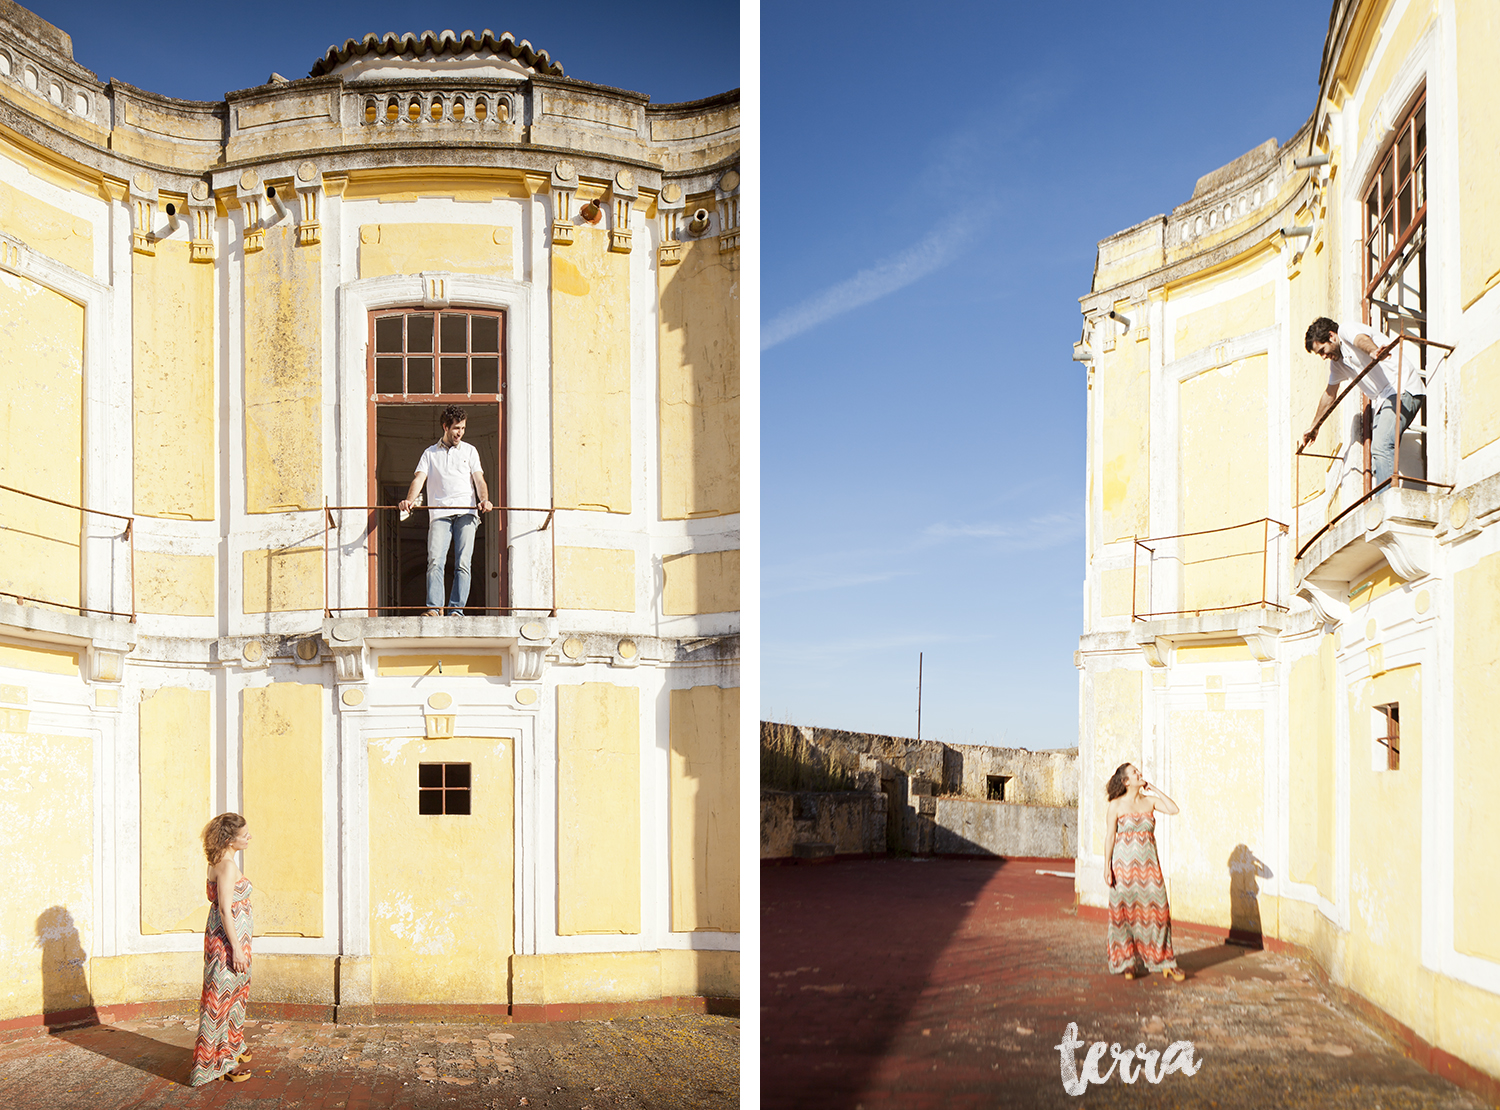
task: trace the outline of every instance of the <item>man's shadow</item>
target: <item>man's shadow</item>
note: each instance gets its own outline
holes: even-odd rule
[[[1214,966],[1240,958],[1250,951],[1261,950],[1264,946],[1262,922],[1258,900],[1259,888],[1258,879],[1272,877],[1272,872],[1244,843],[1235,846],[1228,859],[1230,916],[1229,934],[1222,945],[1187,953],[1178,958],[1179,965],[1192,974],[1198,974]]]
[[[191,1049],[146,1037],[129,1031],[99,1024],[99,1015],[85,973],[87,957],[74,918],[66,906],[51,906],[35,920],[36,946],[41,949],[43,1020],[50,1035],[97,1054],[185,1086],[188,1082],[192,1059]]]

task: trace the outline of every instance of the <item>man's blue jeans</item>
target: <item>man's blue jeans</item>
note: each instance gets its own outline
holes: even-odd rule
[[[445,568],[450,544],[455,548],[455,568],[448,609],[453,612],[461,611],[466,604],[470,590],[470,565],[478,517],[475,513],[470,512],[457,515],[429,518],[428,553],[426,588],[426,608],[441,610]]]
[[[1397,440],[1400,433],[1405,431],[1415,417],[1423,401],[1422,397],[1403,392],[1401,399],[1401,416],[1399,433],[1396,428],[1394,398],[1386,398],[1377,405],[1373,420],[1371,443],[1372,463],[1372,489],[1393,475]]]

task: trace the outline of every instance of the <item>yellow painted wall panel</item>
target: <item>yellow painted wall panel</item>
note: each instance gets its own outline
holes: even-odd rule
[[[1166,871],[1172,914],[1188,920],[1274,935],[1273,923],[1262,921],[1258,898],[1244,882],[1254,877],[1255,859],[1269,865],[1273,858],[1264,840],[1262,809],[1264,766],[1264,713],[1260,710],[1179,710],[1169,714],[1169,733],[1175,752],[1191,752],[1191,757],[1174,759],[1168,792],[1182,809],[1180,815],[1158,819],[1162,823],[1171,822],[1171,842],[1188,848],[1174,853]]]
[[[1414,997],[1413,984],[1421,962],[1422,878],[1421,851],[1422,684],[1419,666],[1394,669],[1349,689],[1349,807],[1350,971],[1362,994],[1407,1025],[1417,1029],[1430,1019],[1430,1012]],[[1399,771],[1373,770],[1373,706],[1392,702],[1400,702],[1401,764]],[[1466,842],[1471,858],[1475,842]]]
[[[512,227],[476,224],[367,224],[360,227],[359,278],[399,274],[417,274],[427,270],[509,277],[513,275],[514,248]]]
[[[447,654],[435,655],[381,655],[377,662],[377,673],[382,676],[430,676],[457,677],[476,676],[501,677],[503,673],[503,657],[499,655],[469,655]]]
[[[0,732],[0,858],[6,862],[6,896],[0,900],[0,1019],[79,1009],[91,1003],[85,956],[93,949],[93,824],[89,817],[95,808],[93,780],[93,741],[89,738]]]
[[[1145,345],[1127,341],[1118,343],[1114,353],[1102,356],[1095,366],[1095,405],[1102,421],[1102,455],[1103,537],[1105,542],[1148,535],[1149,413],[1150,409],[1149,378]]]
[[[135,589],[137,611],[148,613],[185,616],[214,616],[216,609],[215,559],[211,556],[183,556],[137,550],[134,557]]]
[[[246,255],[244,297],[246,511],[255,514],[323,505],[322,461],[322,343],[320,245],[296,246],[292,227],[280,225],[265,230],[265,249]]]
[[[24,645],[0,643],[0,667],[76,676],[80,673],[78,652]]]
[[[1461,454],[1467,456],[1500,438],[1500,341],[1489,345],[1469,358],[1461,365],[1460,374],[1461,399],[1456,407],[1460,426]]]
[[[255,921],[257,934],[323,936],[323,755],[324,691],[321,685],[279,682],[242,692],[242,772],[243,812],[255,840],[245,854],[244,870],[256,888]]]
[[[607,251],[608,233],[600,228],[578,227],[573,245],[552,250],[553,477],[555,506],[626,513],[631,510],[632,439],[631,434],[629,312],[629,256]]]
[[[418,739],[377,740],[369,742],[370,854],[370,928],[374,1003],[499,1003],[507,999],[508,958],[514,947],[514,752],[510,740],[456,738],[438,741]],[[423,763],[469,763],[471,768],[471,814],[422,815],[419,811],[419,765]]]
[[[1335,665],[1333,636],[1320,637],[1318,654],[1295,660],[1289,674],[1289,701],[1290,877],[1293,882],[1312,883],[1325,898],[1333,898],[1334,746],[1334,697]]]
[[[243,552],[242,609],[245,614],[310,610],[323,608],[324,568],[324,554],[322,548],[284,548],[271,550],[252,550]]]
[[[705,614],[737,611],[739,607],[739,550],[732,549],[718,552],[694,553],[664,557],[662,561],[664,577],[663,612],[668,615]]]
[[[206,862],[200,838],[203,827],[212,816],[211,746],[214,733],[209,692],[179,688],[164,688],[142,695],[139,712],[140,843],[141,858],[140,927],[143,935],[177,932],[201,932],[207,919]]]
[[[21,276],[0,271],[0,348],[4,362],[4,388],[0,390],[0,470],[5,485],[74,505],[82,504],[82,383],[84,315],[81,306]],[[80,512],[0,490],[0,592],[57,603],[67,609],[78,606],[80,598]]]
[[[1230,299],[1185,315],[1178,319],[1175,329],[1173,355],[1176,360],[1206,347],[1268,327],[1275,323],[1275,301],[1273,284],[1267,283]]]
[[[603,683],[558,687],[558,931],[561,936],[594,933],[638,934],[641,930],[640,807],[640,690]]]
[[[647,1000],[663,997],[663,973],[661,952],[653,950],[640,952],[558,953],[513,956],[511,961],[514,990],[513,1003],[534,1005]]]
[[[201,948],[193,951],[175,952],[139,953],[109,957],[93,955],[88,962],[89,980],[95,1004],[101,1007],[152,1001],[192,1000],[201,994],[204,964]],[[259,973],[261,956],[256,955],[255,972]]]
[[[670,691],[672,918],[673,931],[716,930],[736,933],[739,929],[739,794],[738,735],[739,689],[712,686]]]
[[[1495,722],[1500,719],[1500,555],[1492,554],[1454,576],[1454,692],[1453,805],[1455,895],[1454,916],[1454,945],[1459,952],[1500,962],[1500,937],[1495,926],[1500,920],[1500,887],[1486,875],[1481,846],[1500,844],[1500,808],[1494,803],[1494,784],[1500,781],[1500,744],[1495,743]]]
[[[1245,419],[1245,415],[1265,412],[1268,359],[1260,354],[1196,376],[1180,384],[1180,479],[1181,531],[1188,533],[1241,525],[1267,516],[1267,429],[1264,419]],[[1182,604],[1170,608],[1193,609],[1243,604],[1262,598],[1271,587],[1266,575],[1275,573],[1265,562],[1265,525],[1255,525],[1182,540]],[[1231,443],[1226,444],[1226,429],[1234,429]]]
[[[1150,611],[1150,577],[1147,565],[1143,562],[1134,567],[1122,567],[1103,570],[1099,573],[1101,618],[1131,616],[1133,604],[1142,612]]]
[[[681,264],[658,268],[661,315],[659,342],[660,437],[662,518],[670,520],[739,512],[739,322],[738,269],[711,239],[686,243]]]
[[[1500,187],[1494,172],[1494,153],[1500,146],[1500,120],[1493,109],[1496,96],[1494,59],[1500,52],[1500,12],[1493,3],[1472,2],[1455,4],[1457,56],[1458,165],[1460,278],[1462,307],[1466,308],[1500,279]]]
[[[48,204],[5,182],[0,182],[0,230],[25,244],[37,252],[90,277],[94,277],[94,251],[92,226],[89,221]]]
[[[1140,766],[1142,749],[1143,693],[1144,674],[1136,670],[1116,669],[1090,675],[1086,680],[1092,687],[1094,715],[1093,767],[1081,767],[1081,804],[1093,806],[1093,854],[1103,856],[1106,831],[1104,818],[1106,805],[1105,784],[1118,766],[1127,761]]]
[[[600,610],[626,612],[636,612],[635,554],[633,550],[559,546],[555,549],[556,563],[556,601],[559,609]]]
[[[135,512],[141,515],[199,520],[214,520],[216,503],[217,417],[214,364],[215,267],[190,262],[188,244],[177,239],[157,242],[155,256],[132,254],[133,365],[132,378],[134,422]]]

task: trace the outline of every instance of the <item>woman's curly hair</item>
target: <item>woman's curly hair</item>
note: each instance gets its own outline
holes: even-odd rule
[[[1132,764],[1127,762],[1121,764],[1106,783],[1106,791],[1107,799],[1111,801],[1126,794],[1125,779],[1125,772]]]
[[[205,853],[210,864],[216,864],[229,849],[231,843],[247,823],[246,819],[237,813],[227,812],[215,817],[206,825],[201,834]]]

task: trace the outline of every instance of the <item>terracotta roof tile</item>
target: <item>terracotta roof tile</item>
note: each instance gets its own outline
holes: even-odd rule
[[[508,31],[496,37],[491,30],[487,29],[477,35],[468,29],[459,35],[448,29],[438,33],[428,30],[419,35],[412,33],[401,35],[389,32],[381,36],[371,33],[358,40],[348,38],[342,46],[330,46],[325,56],[319,59],[308,74],[313,77],[325,75],[352,57],[371,54],[400,56],[406,54],[425,55],[459,54],[471,51],[488,51],[514,58],[542,73],[553,76],[564,76],[563,67],[552,59],[546,51],[536,51],[527,40],[518,41]]]

